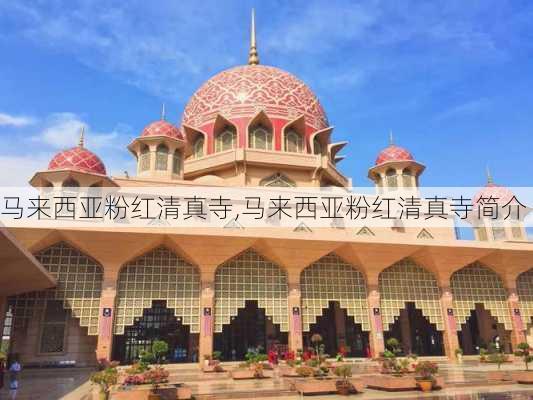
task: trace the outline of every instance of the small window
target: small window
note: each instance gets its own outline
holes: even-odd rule
[[[219,152],[234,149],[236,140],[236,135],[234,131],[230,128],[226,128],[225,130],[220,133],[216,136],[215,145],[215,152]]]
[[[413,178],[411,170],[409,168],[405,168],[402,173],[403,188],[404,187],[412,187],[413,185]]]
[[[180,174],[181,170],[181,155],[179,151],[177,150],[175,150],[173,155],[173,159],[172,170],[173,174]]]
[[[48,300],[46,303],[40,342],[40,353],[61,353],[65,351],[64,344],[65,333],[67,317],[67,313],[61,301],[53,300]]]
[[[257,126],[250,132],[249,139],[249,147],[251,148],[265,150],[272,150],[272,133],[266,128],[262,126]]]
[[[323,154],[323,148],[322,144],[319,139],[318,136],[315,136],[313,140],[313,148],[314,154],[319,155]]]
[[[148,146],[144,145],[141,149],[140,158],[140,171],[146,171],[150,169],[150,151]]]
[[[292,129],[289,129],[285,134],[285,151],[291,152],[302,153],[304,150],[304,142],[302,137],[299,133]]]
[[[62,185],[65,188],[76,188],[80,187],[79,182],[72,178],[69,178],[65,180]]]
[[[388,187],[394,189],[396,189],[398,185],[396,171],[393,169],[389,169],[386,171],[387,185]]]
[[[161,144],[157,146],[156,153],[156,163],[155,168],[156,170],[165,171],[168,169],[168,148],[165,144]]]
[[[493,226],[492,228],[493,236],[494,240],[505,240],[506,238],[505,228],[498,226]]]
[[[482,241],[486,241],[488,240],[487,231],[485,227],[476,227],[475,230],[477,234],[478,240]]]
[[[193,145],[193,157],[196,158],[200,158],[204,156],[204,137],[202,136],[198,136]]]
[[[513,238],[516,239],[523,239],[522,230],[520,226],[519,223],[515,222],[513,224],[511,229]]]

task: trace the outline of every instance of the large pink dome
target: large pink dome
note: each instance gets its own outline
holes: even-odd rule
[[[106,170],[105,166],[99,157],[95,154],[81,146],[79,146],[67,150],[61,151],[53,157],[48,166],[48,170],[60,170],[64,169],[106,175]]]
[[[184,111],[182,123],[195,128],[200,128],[213,122],[218,112],[225,118],[230,120],[242,117],[252,117],[262,110],[270,117],[278,117],[285,120],[292,120],[304,114],[306,124],[315,130],[322,129],[328,126],[327,117],[318,99],[305,83],[289,73],[274,67],[261,65],[245,65],[226,70],[216,75],[204,83],[190,99]]]

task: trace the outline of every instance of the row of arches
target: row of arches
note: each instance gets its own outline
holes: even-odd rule
[[[158,247],[123,266],[118,275],[114,327],[117,356],[126,361],[131,360],[156,337],[162,334],[162,320],[174,324],[167,334],[180,351],[175,354],[193,355],[197,346],[201,322],[200,291],[200,270],[165,247]],[[290,330],[287,271],[265,258],[253,249],[249,249],[217,267],[214,280],[214,325],[215,347],[223,352],[227,358],[240,357],[247,348],[259,340],[261,345],[287,344],[287,335]],[[368,334],[371,330],[367,283],[362,271],[332,252],[305,268],[300,275],[302,331],[306,340],[317,330],[327,332],[329,351],[351,342],[349,347],[356,349],[355,355],[361,355],[368,344]],[[406,258],[380,272],[378,290],[380,297],[381,319],[385,336],[401,335],[412,349],[441,348],[444,322],[440,301],[441,293],[434,274]],[[58,279],[57,288],[17,296],[9,299],[15,328],[21,328],[31,320],[36,310],[46,310],[59,302],[92,335],[97,335],[103,268],[98,263],[63,241],[35,255],[48,271]],[[499,276],[485,265],[474,263],[455,272],[450,280],[457,331],[464,345],[474,346],[472,320],[493,318],[496,332],[501,336],[512,329],[506,290]],[[533,315],[533,269],[518,276],[517,288],[525,324],[531,326]],[[246,330],[252,319],[261,332]],[[46,349],[63,348],[57,343],[46,343]],[[55,333],[50,340],[60,341],[62,335]],[[335,325],[335,332],[326,330]]]
[[[388,168],[385,172],[383,178],[380,174],[376,174],[375,179],[376,183],[379,188],[386,187],[392,190],[399,187],[417,187],[416,177],[412,170],[408,166],[399,171],[393,168]]]
[[[302,153],[311,152],[314,154],[323,154],[323,145],[316,135],[312,142],[312,148],[308,149],[306,143],[303,129],[290,126],[282,132],[283,133],[280,147],[283,151],[293,153]],[[268,121],[255,124],[249,127],[247,137],[247,147],[253,149],[270,151],[276,149],[273,127]],[[238,147],[238,138],[236,126],[231,125],[225,125],[214,134],[214,152],[217,153],[233,149]],[[197,134],[192,143],[192,158],[201,158],[207,154],[207,145],[204,135]]]
[[[171,170],[173,174],[181,174],[182,155],[179,149],[174,150],[171,160],[169,161],[169,156],[170,150],[163,142],[156,146],[155,155],[155,171],[169,171],[169,162],[171,163]],[[139,159],[139,172],[149,171],[151,168],[151,162],[152,154],[148,145],[143,144],[141,147]]]

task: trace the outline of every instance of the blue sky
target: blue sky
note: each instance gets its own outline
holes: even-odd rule
[[[531,186],[531,155],[533,138],[533,1],[446,1],[438,2],[246,1],[126,1],[0,1],[0,185],[23,184],[36,169],[43,169],[56,151],[76,144],[80,125],[87,125],[87,146],[101,156],[111,173],[134,172],[134,161],[125,147],[150,121],[158,118],[161,103],[166,103],[168,119],[178,123],[187,100],[203,81],[221,70],[247,62],[250,8],[256,7],[259,49],[262,63],[280,67],[303,79],[318,95],[334,128],[334,139],[351,142],[343,152],[349,157],[339,165],[342,171],[354,179],[354,185],[369,185],[365,175],[380,149],[387,145],[388,131],[393,130],[396,143],[406,147],[427,167],[421,181],[424,186],[475,186],[485,184],[484,165],[489,164],[497,183],[513,186]]]

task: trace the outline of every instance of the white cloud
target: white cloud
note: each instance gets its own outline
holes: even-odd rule
[[[5,126],[22,127],[30,125],[35,123],[35,119],[30,117],[24,116],[15,116],[5,113],[0,113],[0,126]]]
[[[44,154],[18,156],[0,155],[0,170],[5,171],[9,171],[9,173],[0,174],[0,186],[26,186],[29,180],[34,174],[36,172],[45,169],[51,157]]]
[[[92,131],[89,125],[85,122],[77,115],[73,113],[63,112],[65,113],[56,113],[49,116],[46,120],[45,126],[39,134],[30,138],[34,142],[43,143],[57,149],[62,149],[75,146],[79,143],[80,133],[83,126],[85,131],[85,142],[87,147],[95,150],[103,148],[116,148],[119,132],[115,130],[105,133]]]
[[[437,115],[435,118],[438,121],[451,118],[466,116],[476,114],[485,110],[490,106],[491,102],[488,98],[480,98],[478,99],[474,99],[455,106]]]

